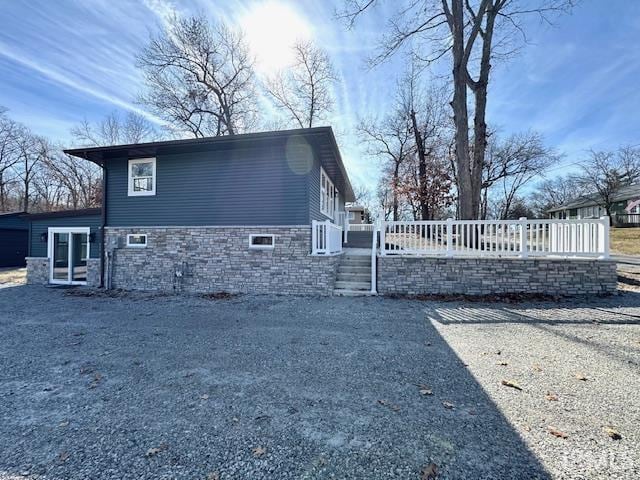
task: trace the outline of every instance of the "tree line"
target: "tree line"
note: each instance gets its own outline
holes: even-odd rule
[[[524,214],[542,216],[550,204],[564,200],[562,192],[596,191],[609,199],[613,190],[636,180],[637,148],[626,147],[617,152],[591,152],[581,175],[540,182],[543,174],[560,161],[562,155],[546,145],[540,133],[528,130],[506,135],[486,121],[491,65],[515,54],[527,44],[527,17],[534,15],[547,24],[573,7],[573,0],[421,0],[399,10],[389,21],[389,29],[381,34],[379,50],[368,62],[372,69],[396,55],[404,55],[408,68],[397,81],[387,113],[380,118],[361,118],[356,129],[367,155],[383,168],[375,191],[358,188],[358,198],[388,219],[433,219],[451,215],[461,219],[510,218]],[[175,138],[231,135],[253,131],[316,126],[331,115],[337,76],[327,52],[312,42],[299,42],[293,47],[294,61],[289,68],[265,78],[258,76],[243,33],[220,22],[214,23],[202,16],[180,17],[176,15],[142,48],[135,61],[144,78],[144,88],[136,101],[163,123],[158,125],[135,113],[113,113],[96,123],[83,121],[70,132],[77,146],[92,146]],[[19,209],[31,211],[94,206],[100,203],[100,170],[89,162],[77,161],[63,154],[60,147],[11,119],[6,111],[0,111],[0,210]],[[384,0],[347,0],[338,16],[349,28]],[[427,75],[432,66],[448,61],[452,73],[443,76]],[[540,183],[532,194],[531,183]],[[608,167],[618,158],[613,171]]]

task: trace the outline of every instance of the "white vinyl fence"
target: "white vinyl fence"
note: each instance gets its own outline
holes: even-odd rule
[[[317,255],[336,254],[342,252],[342,236],[343,228],[327,220],[322,222],[313,220],[312,223],[312,254]]]
[[[531,256],[568,256],[609,258],[609,217],[597,219],[573,220],[556,220],[552,219],[530,220],[523,218],[519,220],[483,221],[448,220],[444,221],[411,221],[383,222],[380,227],[381,233],[380,242],[382,255],[406,255],[487,256],[514,256],[524,258]]]
[[[370,232],[374,231],[375,224],[348,224],[348,229],[349,231],[364,232]]]

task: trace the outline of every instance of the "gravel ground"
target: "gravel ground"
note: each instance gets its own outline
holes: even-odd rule
[[[421,478],[420,470],[432,462],[438,466],[438,479],[633,478],[639,477],[640,297],[633,293],[589,303],[519,304],[438,303],[378,298],[304,298],[249,296],[217,300],[142,294],[84,297],[68,293],[88,291],[22,286],[0,289],[0,478],[79,479],[133,478],[220,479]],[[602,428],[613,426],[623,439],[611,440]],[[557,439],[547,431],[550,424],[569,436]],[[522,391],[499,384],[502,379],[517,382]],[[557,402],[544,399],[547,391],[558,396]]]

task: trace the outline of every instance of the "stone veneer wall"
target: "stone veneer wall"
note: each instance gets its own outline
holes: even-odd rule
[[[143,227],[139,228],[105,227],[106,245],[119,245],[112,253],[112,288],[170,291],[297,294],[330,295],[334,289],[339,256],[311,256],[311,228],[307,226],[288,227]],[[268,250],[249,249],[249,234],[275,234],[275,248]],[[126,234],[147,234],[147,244],[145,248],[126,247]],[[175,272],[181,272],[183,276],[177,276]]]
[[[610,260],[566,259],[467,258],[418,257],[398,256],[379,256],[378,261],[377,289],[379,294],[455,294],[478,295],[513,293],[537,293],[555,295],[609,294],[615,292],[617,287],[616,263]]]
[[[26,257],[27,269],[27,284],[38,285],[46,285],[49,280],[49,259],[46,257]]]
[[[27,284],[41,285],[45,285],[49,283],[49,259],[46,257],[27,257]],[[100,259],[96,258],[89,258],[87,261],[87,286],[97,287],[100,283]]]

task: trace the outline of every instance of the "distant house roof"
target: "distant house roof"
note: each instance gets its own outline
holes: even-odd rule
[[[594,206],[601,204],[601,198],[599,194],[589,194],[572,200],[562,205],[549,209],[548,212],[553,212],[578,208]],[[616,202],[640,198],[640,184],[634,184],[622,188],[613,196],[612,201]]]
[[[73,217],[82,216],[101,215],[101,208],[89,208],[85,209],[66,210],[47,212],[28,214],[23,215],[30,220],[36,220],[52,218]]]
[[[352,201],[356,199],[343,163],[336,140],[331,127],[321,127],[263,132],[200,138],[164,141],[99,147],[78,148],[63,150],[67,154],[91,161],[101,166],[105,165],[109,159],[126,157],[130,158],[189,152],[204,151],[215,147],[222,150],[254,145],[258,142],[284,141],[293,136],[301,137],[317,146],[317,151],[327,173],[334,178],[338,178],[337,187],[345,196],[345,201]]]

